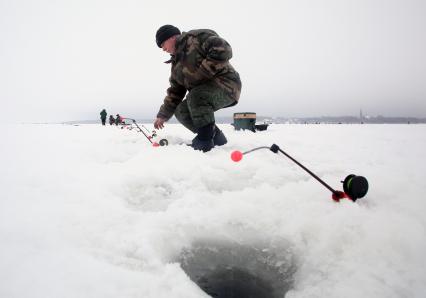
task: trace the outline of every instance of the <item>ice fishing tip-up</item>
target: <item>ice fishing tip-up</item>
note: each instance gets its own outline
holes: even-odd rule
[[[161,139],[158,143],[152,140],[153,138],[157,136],[155,130],[151,131],[153,132],[151,134],[148,129],[144,126],[142,124],[142,126],[145,130],[145,131],[138,125],[135,119],[131,118],[124,118],[122,119],[127,119],[133,122],[133,123],[137,128],[139,132],[141,132],[152,145],[153,147],[166,146],[168,145],[168,140],[166,139]]]
[[[248,154],[261,149],[268,149],[274,153],[280,152],[291,160],[299,166],[308,173],[320,183],[330,191],[332,192],[332,199],[337,202],[338,202],[342,199],[346,198],[354,202],[358,199],[362,198],[367,194],[369,185],[367,180],[365,177],[352,174],[347,176],[342,182],[344,191],[335,190],[320,178],[307,168],[288,154],[281,149],[278,145],[274,144],[270,147],[266,146],[258,147],[245,152],[237,151],[233,151],[231,154],[231,159],[235,162],[241,161],[244,155]]]

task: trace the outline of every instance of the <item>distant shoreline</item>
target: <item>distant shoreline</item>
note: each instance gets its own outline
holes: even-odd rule
[[[426,124],[426,118],[406,117],[394,117],[376,116],[372,117],[370,116],[362,118],[351,116],[341,116],[301,117],[271,117],[258,115],[257,118],[257,123],[291,124]],[[57,122],[55,123],[70,124],[93,124],[100,123],[100,120],[75,120],[73,121]],[[233,123],[233,117],[216,117],[216,123],[227,124]],[[145,119],[135,119],[140,123],[149,123],[153,122],[153,119]],[[179,123],[174,117],[167,122],[171,123]]]

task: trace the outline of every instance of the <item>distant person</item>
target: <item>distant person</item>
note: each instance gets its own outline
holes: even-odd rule
[[[116,116],[115,123],[117,126],[122,123],[122,118],[118,113]]]
[[[232,106],[237,104],[241,90],[241,81],[238,73],[229,62],[232,57],[232,50],[230,45],[214,31],[206,29],[196,30],[181,33],[179,29],[171,25],[163,25],[156,33],[156,42],[159,48],[171,55],[170,60],[166,62],[171,64],[170,86],[167,90],[167,94],[154,122],[154,128],[159,129],[164,128],[164,123],[174,115],[181,124],[198,135],[192,141],[191,146],[196,150],[207,152],[215,146],[220,146],[226,144],[227,140],[224,134],[215,124],[214,112],[220,109]]]
[[[112,114],[111,116],[110,114],[109,120],[109,124],[112,125],[115,123],[115,119]]]
[[[107,113],[105,109],[103,109],[100,113],[102,124],[103,125],[105,125],[106,121]]]

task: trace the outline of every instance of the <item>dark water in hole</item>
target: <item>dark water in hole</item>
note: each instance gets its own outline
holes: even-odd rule
[[[273,247],[269,247],[260,243],[252,244],[241,244],[230,242],[201,241],[195,243],[190,247],[183,250],[177,261],[181,263],[181,267],[196,284],[204,291],[212,297],[225,298],[283,298],[288,290],[292,288],[295,269],[295,261],[288,245],[283,244]]]

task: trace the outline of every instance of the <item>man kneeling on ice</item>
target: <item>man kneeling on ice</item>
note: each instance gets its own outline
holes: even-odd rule
[[[164,123],[174,115],[185,127],[197,134],[191,145],[194,149],[206,152],[210,150],[215,146],[220,146],[226,144],[227,140],[224,134],[215,124],[214,112],[220,109],[232,106],[237,104],[241,90],[241,83],[239,75],[229,62],[232,56],[231,46],[215,32],[207,29],[193,30],[181,33],[179,29],[171,25],[164,25],[157,30],[156,37],[156,44],[172,56],[166,63],[171,63],[170,86],[167,90],[167,94],[154,122],[154,128],[159,129],[164,128]]]

